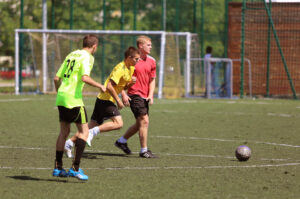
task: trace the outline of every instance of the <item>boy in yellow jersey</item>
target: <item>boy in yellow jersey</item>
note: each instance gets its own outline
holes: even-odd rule
[[[105,85],[107,89],[106,92],[99,93],[96,100],[93,113],[91,119],[89,123],[89,136],[87,142],[88,146],[91,146],[91,141],[97,134],[119,129],[123,127],[123,122],[122,118],[118,109],[121,109],[125,106],[129,106],[129,101],[128,97],[120,99],[118,94],[126,95],[125,90],[131,86],[135,83],[136,79],[132,76],[134,72],[134,66],[140,58],[139,50],[133,47],[129,47],[125,52],[125,60],[116,65],[109,76],[106,80]],[[72,157],[72,148],[78,137],[78,131],[73,137],[66,141],[65,148],[66,153],[68,157]],[[103,123],[105,119],[110,119],[111,121]]]
[[[98,43],[98,38],[94,35],[88,35],[83,38],[83,49],[71,52],[65,59],[54,78],[55,87],[57,92],[56,105],[58,105],[60,126],[60,133],[57,139],[56,146],[56,152],[55,167],[52,173],[53,176],[60,177],[66,177],[68,176],[75,177],[81,180],[88,180],[88,176],[79,168],[81,157],[85,147],[88,136],[88,128],[86,111],[82,99],[82,90],[85,83],[98,88],[104,93],[107,89],[102,85],[93,80],[90,76],[90,73],[93,67],[94,59],[93,55],[97,49]],[[64,151],[65,142],[70,132],[70,125],[74,122],[78,130],[78,138],[75,143],[76,149],[75,157],[71,168],[67,174],[63,167],[63,163],[62,158]]]

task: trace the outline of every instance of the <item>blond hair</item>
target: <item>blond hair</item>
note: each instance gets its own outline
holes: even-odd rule
[[[149,36],[142,35],[140,36],[136,39],[136,44],[139,49],[139,44],[143,44],[147,41],[151,41],[151,38],[147,37]]]

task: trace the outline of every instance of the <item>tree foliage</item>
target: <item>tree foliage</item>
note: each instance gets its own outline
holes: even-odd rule
[[[162,4],[163,0],[123,0],[124,12],[124,22],[122,26],[121,21],[121,4],[122,0],[106,0],[105,11],[106,15],[104,16],[103,4],[104,0],[91,0],[85,1],[73,0],[73,22],[70,21],[70,16],[71,0],[47,0],[47,10],[48,28],[63,29],[68,29],[72,26],[73,29],[82,29],[99,30],[103,29],[103,23],[105,23],[105,29],[110,30],[119,30],[122,28],[125,30],[133,30],[134,26],[134,3],[137,2],[137,30],[162,30]],[[204,45],[210,45],[214,47],[214,51],[217,56],[222,56],[223,52],[224,30],[224,0],[204,0],[204,19],[200,18],[201,0],[197,0],[197,17],[196,32],[200,35],[200,24],[204,22]],[[20,12],[21,0],[2,0],[0,3],[0,11],[1,15],[0,22],[0,55],[14,55],[14,29],[20,28]],[[172,31],[193,32],[194,28],[194,23],[193,19],[194,11],[194,1],[190,0],[166,0],[167,4],[166,9],[166,31]],[[24,28],[32,28],[37,29],[42,28],[42,0],[24,0]],[[54,14],[51,12],[53,7]]]

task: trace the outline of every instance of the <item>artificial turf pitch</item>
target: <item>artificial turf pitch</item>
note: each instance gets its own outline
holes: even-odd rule
[[[6,95],[0,95],[0,102],[0,194],[1,198],[173,198],[279,198],[300,198],[300,102],[293,100],[216,100],[194,99],[170,100],[155,100],[155,104],[150,107],[150,122],[148,143],[149,147],[160,158],[154,159],[143,159],[138,157],[139,143],[137,135],[131,138],[128,143],[134,153],[127,156],[114,146],[114,142],[134,122],[134,118],[129,108],[121,110],[125,126],[120,130],[106,133],[99,135],[93,140],[91,148],[86,147],[81,166],[89,177],[88,182],[82,182],[74,178],[57,178],[51,176],[54,163],[56,139],[59,131],[58,115],[54,95],[24,95],[20,96]],[[252,156],[248,162],[238,162],[234,156],[235,148],[240,145],[248,145],[252,150]],[[84,101],[90,118],[94,105],[95,97],[85,97]],[[64,166],[67,170],[71,164],[71,159],[64,158]],[[72,125],[72,135],[76,128]]]

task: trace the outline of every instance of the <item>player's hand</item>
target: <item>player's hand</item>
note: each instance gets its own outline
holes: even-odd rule
[[[127,95],[123,95],[122,98],[123,104],[126,106],[130,106],[129,100],[130,102],[131,100],[131,98]]]
[[[125,107],[125,106],[121,100],[118,100],[117,103],[118,109],[120,110]]]
[[[106,87],[102,85],[100,87],[100,91],[105,92],[106,91]]]
[[[134,84],[136,83],[137,77],[136,76],[132,76],[132,78],[131,83]]]
[[[153,103],[153,97],[147,97],[146,99],[149,103],[149,105],[152,105]]]

